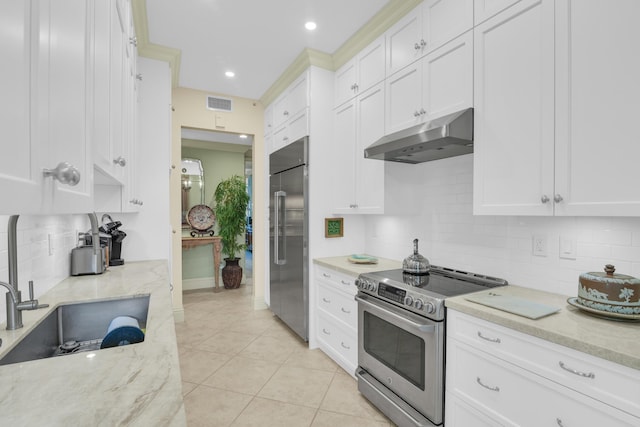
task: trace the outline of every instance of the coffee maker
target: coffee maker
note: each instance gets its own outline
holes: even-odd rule
[[[115,221],[106,213],[102,218],[103,223],[99,228],[100,234],[101,232],[100,241],[101,245],[108,247],[109,253],[109,266],[116,266],[123,265],[124,261],[121,257],[122,242],[126,235],[127,234],[118,228],[123,224],[119,221]],[[109,222],[104,222],[107,218]]]

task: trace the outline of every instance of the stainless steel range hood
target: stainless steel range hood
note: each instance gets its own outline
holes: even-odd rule
[[[473,107],[464,110],[385,136],[364,150],[364,158],[376,159],[414,164],[429,161],[466,154],[473,152]]]

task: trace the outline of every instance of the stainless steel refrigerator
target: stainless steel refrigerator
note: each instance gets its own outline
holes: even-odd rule
[[[308,138],[304,137],[271,154],[269,163],[270,183],[270,308],[276,315],[304,340],[308,341],[309,310],[308,259]]]

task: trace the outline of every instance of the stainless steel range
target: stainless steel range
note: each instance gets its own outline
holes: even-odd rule
[[[444,302],[446,298],[478,291],[488,288],[507,285],[506,280],[430,265],[426,262],[428,272],[424,271],[420,274],[408,273],[403,269],[381,271],[361,274],[355,283],[359,291],[356,297],[358,304],[358,368],[356,373],[359,391],[399,426],[442,426],[444,415],[445,309]]]

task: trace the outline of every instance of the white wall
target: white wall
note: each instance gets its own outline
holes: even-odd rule
[[[386,215],[366,217],[366,252],[380,256],[400,260],[412,253],[412,239],[420,239],[420,253],[434,264],[505,278],[512,284],[573,296],[577,294],[579,274],[590,271],[602,271],[606,263],[614,264],[618,273],[640,276],[640,218],[619,217],[544,217],[472,216],[472,185],[473,155],[467,155],[414,165],[388,162],[385,175]],[[577,258],[573,260],[559,259],[559,236],[575,237],[577,245]],[[533,234],[547,236],[547,257],[532,256],[532,238]]]
[[[28,281],[33,279],[35,299],[37,298],[70,275],[70,251],[76,244],[78,231],[87,232],[90,228],[88,216],[84,215],[60,215],[58,216],[20,216],[17,223],[18,275],[19,288],[22,292],[22,299],[28,299]],[[8,255],[7,228],[9,216],[0,216],[0,281],[8,282]],[[6,290],[3,286],[0,290],[0,322],[3,329],[6,325],[6,307],[4,294]]]

